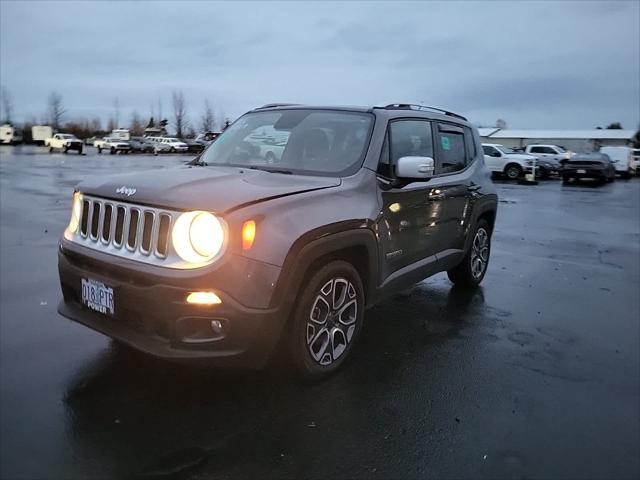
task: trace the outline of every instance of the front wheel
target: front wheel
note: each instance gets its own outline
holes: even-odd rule
[[[52,153],[53,153],[54,149],[54,148],[50,146],[49,148],[49,152]]]
[[[114,147],[111,147],[110,150],[110,154],[112,155],[116,153],[116,151]]]
[[[298,373],[307,378],[320,378],[335,372],[349,356],[362,328],[364,313],[364,292],[360,275],[351,264],[337,259],[327,264],[314,273],[303,286],[294,309],[288,341],[291,360]]]
[[[454,284],[467,287],[474,287],[480,284],[485,275],[489,263],[491,242],[491,230],[486,220],[480,219],[476,227],[471,245],[468,251],[460,264],[447,272],[449,278]]]
[[[505,173],[507,177],[511,180],[515,180],[522,176],[523,169],[517,164],[509,164],[505,169]]]

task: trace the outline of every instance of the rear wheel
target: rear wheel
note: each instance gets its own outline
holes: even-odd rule
[[[110,154],[112,154],[112,155],[116,153],[116,151],[114,147],[111,147],[110,150]]]
[[[567,176],[563,176],[562,179],[563,186],[564,185],[568,185],[570,182],[571,178]]]
[[[176,151],[174,147],[171,147],[169,151],[171,152],[169,153],[175,153]]]
[[[517,164],[508,164],[505,168],[505,174],[509,179],[514,180],[515,180],[522,176],[523,171],[521,166]]]
[[[101,154],[102,152],[102,148],[100,147],[98,147],[98,153]]]
[[[53,153],[54,149],[54,148],[50,146],[49,148],[49,152],[52,153]]]
[[[362,327],[364,315],[364,292],[361,279],[356,269],[348,262],[336,260],[329,263],[314,273],[302,289],[293,312],[288,341],[291,360],[298,373],[307,378],[319,378],[333,373],[342,365],[349,355]]]
[[[460,264],[447,272],[449,278],[454,284],[467,287],[474,287],[480,284],[486,272],[489,263],[491,242],[491,231],[488,222],[483,219],[478,221],[469,250]]]

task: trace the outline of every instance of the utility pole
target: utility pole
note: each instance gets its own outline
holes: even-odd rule
[[[115,119],[115,128],[119,128],[119,101],[118,97],[115,97],[114,101]]]

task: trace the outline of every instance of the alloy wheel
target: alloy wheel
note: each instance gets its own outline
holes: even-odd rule
[[[479,228],[474,237],[472,245],[471,258],[471,272],[474,278],[477,279],[481,277],[487,266],[489,258],[489,236],[487,232],[484,228]]]
[[[341,357],[349,345],[356,329],[356,323],[358,316],[358,303],[357,292],[353,284],[344,278],[334,278],[325,283],[316,296],[309,313],[306,328],[306,342],[309,354],[318,364],[325,366],[330,365]]]

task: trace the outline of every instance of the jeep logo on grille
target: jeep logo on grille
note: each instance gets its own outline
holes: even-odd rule
[[[122,186],[118,188],[117,188],[115,192],[119,194],[122,194],[127,196],[131,196],[135,194],[137,190],[135,188],[125,187],[127,186]]]

